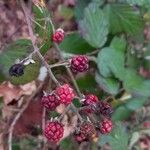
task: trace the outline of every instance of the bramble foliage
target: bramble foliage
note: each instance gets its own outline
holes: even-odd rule
[[[114,108],[114,112],[112,116],[113,121],[120,121],[130,118],[131,113],[142,107],[147,102],[150,95],[150,80],[145,78],[139,74],[139,69],[141,66],[149,69],[150,64],[149,59],[146,59],[149,54],[148,52],[150,43],[144,43],[144,25],[150,21],[150,17],[145,19],[144,16],[149,16],[150,6],[150,0],[122,0],[107,2],[104,0],[78,0],[73,13],[75,20],[78,25],[78,32],[74,32],[66,35],[64,40],[59,45],[63,55],[67,59],[69,56],[73,56],[78,54],[82,54],[86,55],[95,51],[98,52],[89,57],[90,62],[91,60],[90,67],[95,71],[90,71],[77,79],[77,83],[81,91],[87,93],[93,93],[97,95],[102,99],[109,95],[113,96],[111,103]],[[35,63],[27,65],[24,70],[24,75],[20,77],[9,77],[9,68],[16,63],[17,59],[23,60],[26,57],[33,51],[33,47],[29,39],[20,39],[6,46],[0,56],[0,78],[4,76],[4,80],[9,80],[14,84],[24,84],[37,79],[40,70],[41,64],[36,56],[33,57]],[[34,31],[37,36],[37,41],[41,54],[44,56],[53,45],[52,36],[54,31],[53,26],[50,20],[51,14],[46,7],[33,5],[34,20],[33,23]],[[110,135],[102,137],[102,142],[100,137],[98,144],[102,145],[107,142],[109,143],[113,150],[128,150],[129,135],[123,129],[123,124],[117,123],[116,124],[113,131]],[[133,47],[132,41],[133,41],[144,46],[139,50]],[[61,142],[60,146],[66,147],[65,140]],[[69,143],[71,139],[66,139],[67,143]],[[143,51],[144,47],[147,51]],[[140,50],[140,58],[138,52],[139,52]]]

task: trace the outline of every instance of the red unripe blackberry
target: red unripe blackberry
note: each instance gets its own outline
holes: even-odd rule
[[[88,140],[85,134],[84,134],[80,132],[81,133],[75,134],[74,135],[74,139],[79,143],[83,142]]]
[[[58,97],[53,93],[54,94],[50,94],[47,96],[43,96],[42,99],[42,103],[44,107],[52,111],[56,109],[56,107],[60,105],[60,101]]]
[[[52,142],[56,143],[60,141],[60,140],[63,136],[64,132],[64,129],[62,124],[56,121],[52,121],[54,122],[49,122],[46,126],[44,132],[45,137],[51,142]]]
[[[100,113],[105,116],[110,117],[113,111],[112,106],[107,102],[102,101],[98,103],[98,109],[97,109],[99,113]]]
[[[110,119],[104,119],[100,124],[100,131],[102,134],[106,134],[111,132],[113,127],[113,123],[112,122]]]
[[[89,61],[87,57],[88,56],[83,55],[80,55],[72,57],[71,62],[71,70],[75,73],[79,72],[83,72],[87,70],[88,70],[89,66]]]
[[[95,105],[98,101],[98,97],[92,94],[88,94],[90,95],[85,95],[84,105],[86,106],[91,105]]]
[[[57,43],[58,43],[58,44],[62,42],[65,36],[65,33],[63,29],[60,28],[56,30],[52,37],[52,40]]]
[[[71,103],[75,96],[74,90],[67,84],[64,84],[64,85],[57,88],[56,87],[55,93],[59,98],[61,103],[67,105]]]
[[[85,122],[81,124],[80,128],[80,132],[87,136],[92,136],[96,131],[92,123],[88,122]]]

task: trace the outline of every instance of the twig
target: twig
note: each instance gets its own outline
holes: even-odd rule
[[[28,15],[28,10],[27,10],[25,5],[23,1],[21,0],[20,0],[22,8],[24,12],[26,19],[29,31],[29,33],[31,40],[34,50],[37,54],[42,62],[44,64],[48,71],[48,73],[51,78],[56,84],[58,86],[60,86],[60,84],[56,78],[55,77],[50,68],[48,63],[45,60],[39,50],[39,49],[36,44],[36,37],[34,36],[31,24],[30,19]],[[82,95],[75,80],[71,71],[68,67],[66,67],[67,71],[70,76],[73,83],[76,89],[79,96],[82,97]],[[81,122],[82,120],[82,118],[79,113],[77,109],[74,105],[75,104],[71,104],[71,106],[76,112]],[[57,44],[55,42],[54,45],[57,49],[61,56],[61,58],[64,62],[64,58],[63,58],[60,50]],[[49,20],[52,25],[53,25],[50,19]],[[53,28],[53,32],[54,30],[54,26],[52,26]]]
[[[81,93],[79,88],[74,77],[72,72],[71,72],[70,68],[66,67],[68,73],[70,77],[77,92],[80,98],[81,97],[82,98],[83,97],[82,93]],[[54,42],[54,46],[55,48],[59,53],[62,60],[62,61],[66,61],[65,60],[62,54],[61,50],[56,42],[55,44]]]
[[[62,66],[68,66],[70,64],[67,62],[63,62],[65,63],[58,63],[50,65],[50,69],[51,68]]]
[[[45,119],[46,113],[46,109],[47,108],[43,107],[42,118],[42,131],[44,131],[45,127],[45,121],[46,123]],[[43,150],[46,150],[46,143],[47,143],[44,137],[43,138]]]
[[[68,74],[70,77],[76,90],[79,97],[82,98],[83,97],[82,93],[81,93],[76,81],[74,77],[72,72],[71,72],[70,68],[69,68],[66,66],[65,65]],[[65,60],[62,53],[60,48],[59,48],[58,44],[54,42],[54,46],[56,50],[57,50],[60,55],[62,61],[66,61]],[[82,122],[83,120],[81,116],[78,111],[78,110],[74,105],[73,103],[70,104],[72,108],[72,110],[73,108],[76,113],[80,121]],[[52,26],[53,33],[54,31],[55,33],[55,29],[51,19],[50,17],[48,20]]]
[[[79,88],[76,82],[72,72],[71,72],[70,68],[66,67],[68,73],[70,77],[77,92],[80,98],[81,97],[82,98],[83,97],[82,93],[81,93]],[[62,61],[66,61],[65,60],[62,53],[60,48],[59,48],[58,44],[54,42],[54,46],[55,48],[59,53],[62,60]],[[48,18],[48,20],[50,23],[52,27],[53,33],[55,32],[55,29],[53,24],[51,18]]]
[[[28,99],[26,103],[23,107],[17,114],[12,122],[8,131],[9,131],[8,140],[8,150],[12,150],[12,139],[14,127],[16,123],[19,119],[25,110],[26,110],[30,103],[37,93],[39,93],[39,92],[43,86],[43,83],[41,83],[38,88]]]
[[[49,75],[57,86],[60,86],[60,84],[56,78],[55,77],[50,68],[48,63],[46,62],[44,58],[40,52],[38,47],[37,46],[36,42],[36,38],[33,33],[32,26],[30,20],[30,18],[28,16],[28,8],[27,10],[24,2],[25,1],[20,0],[21,5],[25,15],[28,28],[29,32],[29,33],[31,40],[34,50],[39,57],[42,62],[46,68],[47,68],[48,72]]]

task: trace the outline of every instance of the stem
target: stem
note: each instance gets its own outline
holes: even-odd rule
[[[72,72],[71,72],[70,68],[66,67],[68,73],[72,81],[77,92],[80,98],[81,97],[82,98],[83,97],[82,93],[81,93],[76,81],[74,77]],[[59,53],[62,60],[62,61],[66,61],[65,60],[62,54],[61,50],[56,42],[55,44],[54,42],[54,46]]]
[[[79,97],[82,98],[83,97],[82,93],[81,93],[76,81],[74,77],[72,72],[71,72],[70,68],[69,68],[65,66],[68,73],[71,79],[76,90]],[[62,60],[62,61],[66,61],[65,60],[62,53],[60,48],[59,48],[58,44],[54,42],[54,46],[55,48],[59,53]],[[80,121],[82,122],[83,120],[81,116],[78,111],[78,110],[74,105],[72,102],[71,104],[70,104],[72,108],[73,108],[77,115]],[[55,29],[53,24],[51,18],[48,19],[52,26],[53,34],[55,31]]]
[[[50,69],[51,68],[62,66],[66,66],[70,64],[67,62],[64,63],[62,63],[54,64],[50,65]]]
[[[70,104],[73,109],[74,109],[81,123],[82,121],[83,123],[83,119],[79,113],[78,109],[77,109],[73,103]]]
[[[40,52],[38,47],[37,46],[36,41],[36,37],[34,36],[30,20],[28,16],[30,16],[28,14],[28,10],[26,8],[24,1],[20,0],[22,8],[24,12],[26,20],[28,27],[29,33],[33,47],[35,52],[38,56],[44,65],[46,67],[49,74],[49,75],[57,86],[60,86],[60,84],[57,79],[56,79],[54,75],[49,67],[49,65],[45,60],[41,53]]]

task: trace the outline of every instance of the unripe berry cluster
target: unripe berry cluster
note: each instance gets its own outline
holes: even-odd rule
[[[79,123],[77,129],[73,135],[74,135],[74,139],[79,143],[86,141],[92,140],[92,138],[99,135],[100,134],[107,134],[111,132],[113,127],[112,121],[111,121],[110,117],[112,112],[112,108],[108,102],[100,101],[96,95],[90,94],[86,94],[88,95],[85,95],[83,100],[81,100],[83,110],[86,109],[90,110],[89,111],[85,111],[82,113],[86,116],[88,116],[88,114],[94,114],[98,116],[98,117],[101,116],[103,117],[99,120],[101,121],[92,122],[92,120],[88,121],[90,120],[84,121]],[[53,91],[51,95],[45,96],[42,99],[43,106],[44,106],[49,110],[53,110],[61,103],[67,105],[69,105],[72,101],[75,96],[75,95],[72,88],[67,84],[64,85],[59,87],[54,91]],[[55,121],[48,123],[48,125],[46,127],[44,132],[47,139],[52,142],[58,143],[59,141],[63,136],[64,129],[63,128],[63,124],[57,121]],[[54,100],[55,98],[55,102]]]
[[[65,84],[61,86],[56,88],[51,94],[45,95],[42,97],[42,102],[43,106],[47,108],[48,110],[52,111],[56,109],[56,107],[60,105],[61,104],[69,105],[75,97],[75,95],[74,90],[67,84]]]
[[[84,118],[81,122],[82,117],[77,116],[80,118],[80,123],[79,121],[77,127],[73,135],[74,135],[74,139],[79,143],[90,140],[94,137],[98,136],[100,134],[106,134],[111,132],[113,126],[112,122],[110,118],[112,113],[112,109],[111,105],[107,102],[100,100],[99,100],[97,96],[93,94],[87,94],[82,96],[84,97],[77,97],[74,90],[69,84],[62,84],[64,85],[57,86],[55,90],[54,90],[50,93],[45,93],[41,100],[42,105],[46,108],[47,111],[55,111],[56,108],[61,104],[62,104],[67,107],[67,106],[71,104],[74,98],[76,97],[79,99],[82,105],[81,109],[76,108],[76,112],[78,112],[78,115],[83,115],[85,119]],[[51,142],[57,143],[63,138],[64,130],[64,126],[61,122],[60,120],[54,120],[48,122],[43,132],[44,132],[45,137]],[[67,61],[69,65],[68,65],[72,71],[73,73],[84,72],[88,70],[89,66],[89,61],[87,56],[85,55],[76,55]],[[25,66],[21,63],[20,64],[16,64],[12,66],[9,70],[10,76],[15,76],[17,77],[23,75]],[[56,30],[52,36],[52,39],[55,44],[60,44],[63,40],[65,36],[65,32],[61,29],[60,28]],[[99,119],[93,120],[89,117],[91,116],[97,116],[95,117]]]

